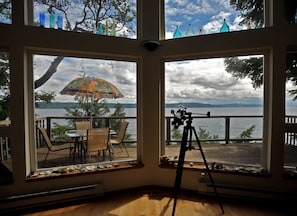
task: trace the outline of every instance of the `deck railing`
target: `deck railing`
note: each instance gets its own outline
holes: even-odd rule
[[[213,116],[209,117],[193,116],[193,121],[196,119],[203,119],[207,118],[214,119],[212,118],[220,119],[224,119],[224,137],[209,139],[201,139],[201,141],[221,142],[222,143],[227,144],[231,142],[239,142],[262,141],[262,137],[242,138],[235,138],[230,136],[231,131],[230,122],[233,119],[239,118],[256,119],[263,118],[263,116]],[[39,125],[51,129],[54,120],[81,120],[85,119],[90,120],[90,117],[83,117],[85,118],[77,117],[60,117],[50,116],[48,117],[40,117],[36,119],[36,126]],[[0,137],[0,161],[11,159],[11,147],[9,137]],[[109,127],[111,123],[111,120],[120,119],[124,119],[128,121],[134,121],[133,123],[135,126],[134,139],[126,141],[128,143],[136,143],[136,117],[92,117],[93,121],[99,119],[104,121],[104,126]],[[165,136],[165,143],[168,145],[174,142],[179,142],[181,141],[172,138],[172,123],[173,117],[166,117],[165,122],[166,133]],[[297,133],[293,132],[285,132],[285,144],[297,146]],[[297,116],[286,116],[285,122],[291,124],[297,124]],[[43,143],[39,133],[38,134],[36,130],[36,148],[43,147]],[[9,126],[6,120],[4,124],[0,125],[1,126]],[[47,130],[51,138],[51,130]]]

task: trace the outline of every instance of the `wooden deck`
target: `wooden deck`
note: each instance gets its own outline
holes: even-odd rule
[[[252,165],[262,165],[262,143],[253,143],[249,144],[245,143],[238,144],[205,144],[201,146],[208,162],[211,163],[239,164]],[[62,166],[65,165],[79,164],[80,162],[79,158],[75,158],[69,157],[69,150],[58,152],[50,152],[49,156],[44,165],[44,167]],[[127,154],[124,149],[122,150],[118,147],[114,147],[114,160],[137,160],[137,151],[136,147],[126,146],[129,153],[129,158]],[[297,146],[286,146],[285,151],[285,164],[292,166],[297,166]],[[191,151],[187,151],[185,160],[195,162],[199,161],[203,161],[199,150],[193,150]],[[171,145],[166,147],[165,154],[171,157],[177,157],[179,154],[180,146],[176,145]],[[103,161],[102,155],[98,156],[98,155],[94,153],[91,155],[86,157],[85,163],[94,163]],[[39,166],[41,169],[47,150],[46,148],[39,148],[37,153]],[[106,151],[105,162],[109,160],[109,155]]]

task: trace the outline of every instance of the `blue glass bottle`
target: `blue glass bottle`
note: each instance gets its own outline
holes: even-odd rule
[[[185,36],[193,36],[194,34],[194,32],[191,26],[191,23],[190,25],[189,23],[188,28],[186,32]]]
[[[58,29],[62,30],[63,28],[63,16],[62,15],[58,15],[57,19],[57,23]]]
[[[50,14],[49,20],[50,22],[50,28],[55,28],[55,14],[51,13]]]
[[[99,35],[103,35],[103,31],[102,24],[100,21],[98,29],[98,33]]]
[[[223,32],[229,32],[230,30],[230,29],[227,23],[226,22],[225,18],[222,26],[220,29],[221,34]]]
[[[45,27],[45,14],[44,13],[40,13],[39,15],[40,23],[40,27]]]
[[[182,35],[180,31],[179,32],[179,28],[180,27],[176,26],[176,29],[173,35],[173,38],[178,38],[182,37]]]

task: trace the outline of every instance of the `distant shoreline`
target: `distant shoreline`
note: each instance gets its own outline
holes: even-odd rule
[[[230,107],[234,108],[237,107],[261,107],[264,105],[260,104],[238,104],[234,103],[226,104],[214,104],[196,103],[192,103],[187,102],[183,103],[178,103],[166,104],[165,107],[168,108],[177,108],[182,105],[183,106],[187,108],[211,108]],[[50,103],[40,102],[35,103],[37,104],[36,108],[41,109],[64,109],[65,107],[70,108],[79,108],[78,104],[77,103],[69,102],[54,102]],[[136,104],[135,104],[125,103],[127,104],[122,104],[124,108],[136,108]],[[115,108],[116,103],[108,103],[109,108]]]

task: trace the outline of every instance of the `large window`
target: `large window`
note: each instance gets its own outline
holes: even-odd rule
[[[75,0],[67,1],[59,0],[61,1],[53,0],[42,1],[40,0],[34,0],[34,25],[46,28],[56,29],[70,31],[90,33],[102,35],[123,37],[136,38],[136,0],[120,1],[113,0],[105,1],[85,1],[87,0],[79,1]]]
[[[42,55],[35,54],[33,58],[34,62],[35,96],[35,120],[36,128],[40,127],[45,128],[50,141],[57,148],[62,146],[67,147],[63,150],[48,153],[48,144],[40,130],[36,130],[36,160],[38,168],[55,167],[60,166],[81,164],[82,163],[93,164],[94,169],[97,169],[98,164],[114,163],[118,161],[129,161],[137,159],[136,106],[136,62],[82,58]],[[121,145],[113,145],[109,143],[106,149],[93,152],[88,152],[88,129],[108,127],[111,130],[109,135],[111,140],[115,138],[114,136],[120,133],[121,122],[128,122],[128,126]],[[88,122],[89,126],[80,137],[73,136],[77,130],[83,130],[77,126],[77,122]],[[45,77],[49,77],[48,81]]]
[[[263,55],[255,56],[236,56],[225,58],[202,59],[187,61],[166,62],[165,67],[165,89],[166,137],[165,155],[169,155],[173,158],[179,154],[179,151],[183,128],[187,120],[177,129],[172,126],[173,117],[171,110],[178,111],[180,105],[183,105],[187,111],[192,113],[193,120],[192,124],[195,128],[202,145],[208,161],[212,163],[219,163],[224,164],[220,169],[234,169],[234,165],[262,166],[263,139]],[[191,151],[186,156],[186,160],[192,162],[197,162],[202,161],[201,156],[199,151]],[[193,135],[193,145],[197,147],[196,139]],[[210,116],[206,116],[209,111]]]
[[[192,0],[177,1],[173,0],[165,0],[165,11],[166,33],[165,37],[166,39],[192,36],[206,34],[213,34],[222,32],[237,31],[250,29],[261,28],[264,26],[263,0],[255,1],[244,1],[240,3],[234,3],[238,1],[221,0],[223,1],[211,0],[204,0],[200,1]]]

